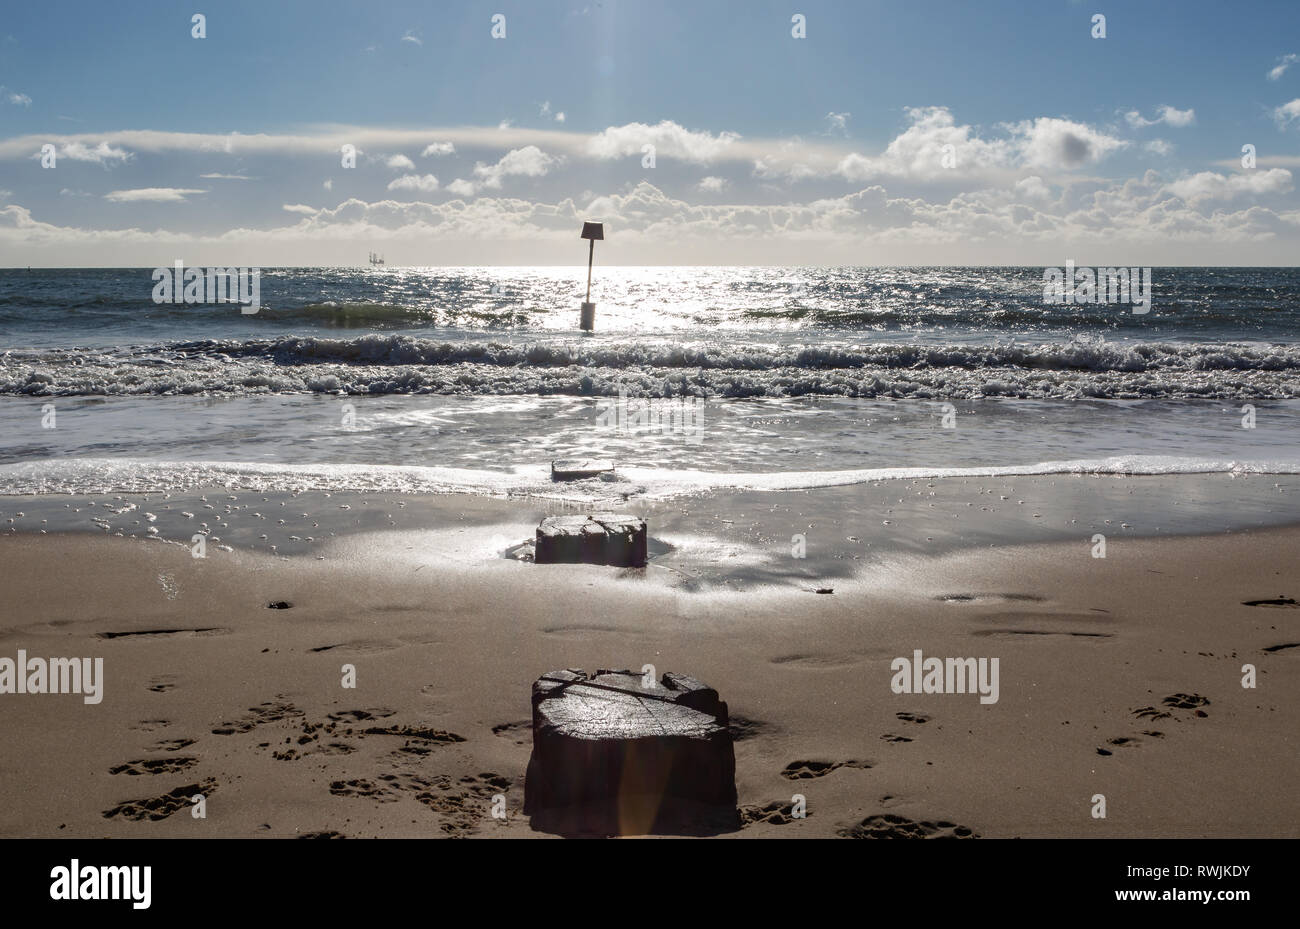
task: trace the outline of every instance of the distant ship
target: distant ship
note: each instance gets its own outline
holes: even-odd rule
[[[382,257],[373,252],[369,252],[369,264],[372,266],[385,266],[385,261]]]

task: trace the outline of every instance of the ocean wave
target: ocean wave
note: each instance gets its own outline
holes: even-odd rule
[[[507,471],[419,466],[356,464],[291,465],[265,462],[159,461],[119,458],[81,458],[37,460],[0,465],[0,496],[57,494],[164,493],[217,488],[250,492],[346,492],[467,493],[498,496],[530,495],[539,497],[617,502],[632,494],[653,499],[718,490],[791,491],[896,480],[1056,475],[1169,476],[1191,474],[1300,474],[1300,461],[1240,461],[1189,457],[1133,455],[1095,459],[1078,459],[1009,466],[871,468],[827,471],[729,472],[619,466],[612,479],[556,485],[544,464],[518,465]]]
[[[111,350],[67,349],[0,353],[0,394],[36,396],[289,393],[615,396],[788,397],[798,396],[901,397],[924,399],[1031,398],[1054,399],[1290,399],[1300,397],[1300,347],[1263,344],[1112,343],[1093,338],[1064,343],[941,346],[911,343],[792,345],[650,341],[447,341],[402,335],[371,334],[355,338],[301,337],[183,341]]]

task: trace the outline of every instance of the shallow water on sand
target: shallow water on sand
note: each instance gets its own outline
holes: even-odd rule
[[[1167,476],[1048,475],[891,480],[796,491],[714,490],[665,500],[639,499],[621,508],[648,520],[651,558],[649,572],[617,571],[631,580],[648,577],[684,590],[782,585],[812,590],[869,581],[873,569],[903,555],[933,555],[976,547],[1053,542],[1075,542],[1081,571],[1090,564],[1099,534],[1105,536],[1109,557],[1123,557],[1126,539],[1250,530],[1300,522],[1300,478],[1295,476],[1204,474]],[[534,497],[495,498],[478,495],[308,490],[247,492],[210,488],[163,494],[52,494],[0,498],[0,537],[67,531],[172,543],[217,559],[241,549],[320,559],[400,561],[411,565],[484,564],[498,560],[532,538],[539,520],[548,515],[589,510],[589,504]]]

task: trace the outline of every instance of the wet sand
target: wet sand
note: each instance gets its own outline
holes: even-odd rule
[[[731,707],[743,827],[729,836],[822,837],[846,834],[1025,836],[1295,836],[1300,804],[1294,790],[1300,611],[1294,605],[1243,604],[1297,594],[1300,528],[1281,528],[1153,539],[1111,537],[1105,559],[1094,558],[1086,541],[959,549],[940,554],[887,552],[827,582],[833,594],[815,594],[817,582],[682,587],[683,569],[653,563],[647,571],[528,564],[499,558],[499,543],[534,515],[511,501],[467,517],[463,502],[449,498],[425,511],[425,530],[352,532],[297,557],[213,546],[198,560],[181,544],[67,533],[0,536],[5,593],[0,611],[0,655],[103,657],[103,702],[89,706],[78,695],[0,695],[7,751],[0,758],[0,836],[538,836],[522,813],[531,682],[548,669],[654,667],[694,675],[716,688]],[[976,694],[895,694],[891,662],[919,650],[927,657],[997,657],[1000,669],[998,701],[982,704]],[[806,798],[806,819],[788,815],[795,794]],[[1242,687],[1244,664],[1257,668],[1257,687]],[[206,796],[206,819],[191,815],[195,794]],[[506,820],[491,816],[496,796],[505,795]],[[355,688],[342,687],[346,664],[355,668]],[[1096,794],[1106,797],[1106,818],[1095,818]],[[695,544],[679,536],[679,559]]]

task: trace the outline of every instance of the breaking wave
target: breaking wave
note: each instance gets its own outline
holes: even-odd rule
[[[49,349],[0,353],[0,394],[36,396],[246,394],[282,393],[613,396],[622,390],[631,396],[775,397],[824,396],[936,399],[972,399],[986,397],[1061,399],[1300,399],[1300,346],[1253,343],[1197,344],[1161,342],[1108,342],[1092,338],[1063,343],[981,345],[900,343],[793,345],[626,340],[453,341],[394,334],[371,334],[354,338],[304,337],[183,341],[113,349]]]

